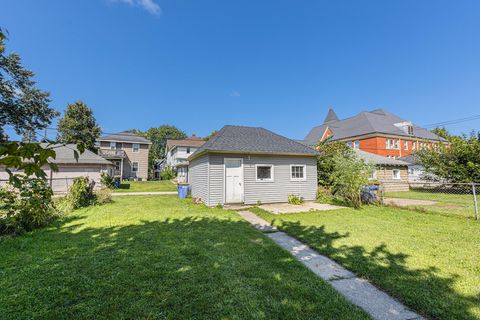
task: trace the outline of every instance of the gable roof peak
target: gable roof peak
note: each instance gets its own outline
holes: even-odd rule
[[[331,122],[334,121],[338,121],[339,119],[334,110],[332,109],[334,108],[329,108],[329,110],[325,119],[323,123]]]

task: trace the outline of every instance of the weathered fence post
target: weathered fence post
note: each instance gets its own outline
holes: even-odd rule
[[[477,201],[476,192],[475,183],[472,183],[472,190],[474,199],[475,213],[475,220],[477,220],[478,222],[479,218],[478,205]]]

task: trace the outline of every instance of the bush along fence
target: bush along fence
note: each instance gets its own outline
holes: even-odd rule
[[[47,178],[46,180],[47,184],[51,187],[53,192],[57,194],[60,194],[67,193],[69,189],[73,184],[76,177],[63,177],[59,178]],[[95,179],[95,190],[101,189],[102,187],[101,179]],[[8,180],[0,180],[0,187],[3,187],[8,185]]]
[[[408,183],[408,188],[404,188],[405,191],[388,191],[392,189],[388,183],[382,183],[381,188],[381,200],[384,205],[403,207],[420,211],[451,216],[458,216],[479,220],[480,192],[480,183],[452,183],[430,182],[416,182],[414,183]]]

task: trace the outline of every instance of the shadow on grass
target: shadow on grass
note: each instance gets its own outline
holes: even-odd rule
[[[418,312],[432,318],[459,319],[480,319],[480,293],[475,296],[468,296],[462,295],[455,291],[454,286],[457,276],[444,277],[438,274],[438,269],[433,267],[425,269],[413,269],[407,266],[406,261],[409,255],[390,252],[385,244],[380,245],[368,252],[363,246],[353,245],[334,246],[334,241],[349,237],[349,233],[327,232],[324,226],[303,226],[299,223],[282,221],[279,226],[281,230],[286,232],[340,263],[348,269],[365,278],[393,295]]]
[[[366,319],[365,315],[339,297],[329,286],[318,279],[290,256],[244,222],[226,219],[190,217],[160,221],[138,221],[134,224],[118,226],[112,225],[97,227],[87,227],[99,220],[86,222],[85,216],[78,215],[69,217],[48,228],[21,237],[0,239],[0,301],[3,319],[38,318],[93,318],[216,319],[223,318],[254,319],[265,318],[288,319],[338,318],[351,319]]]

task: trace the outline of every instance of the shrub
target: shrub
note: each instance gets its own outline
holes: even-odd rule
[[[174,170],[170,167],[165,167],[163,171],[160,174],[160,179],[163,180],[169,180],[173,179],[176,175]]]
[[[106,188],[103,188],[95,193],[96,199],[96,204],[100,205],[108,203],[110,203],[114,200],[112,200],[112,196],[110,190]]]
[[[339,154],[334,157],[335,166],[332,175],[332,194],[341,198],[349,205],[355,208],[360,208],[362,204],[361,195],[362,188],[368,183],[368,177],[371,167],[362,160],[353,155],[349,157],[345,157]]]
[[[319,186],[317,190],[317,195],[316,197],[318,202],[323,203],[329,203],[327,204],[335,203],[336,201],[335,197],[333,196],[331,192],[328,188]]]
[[[288,196],[288,202],[289,204],[298,205],[302,204],[304,201],[302,197],[295,195],[294,196],[293,194]]]
[[[54,208],[52,200],[53,192],[45,180],[39,179],[29,179],[25,178],[17,189],[12,188],[8,189],[4,188],[0,189],[0,233],[20,233],[24,231],[29,231],[47,224],[56,217],[57,213]]]
[[[101,174],[101,182],[102,186],[109,189],[113,189],[116,187],[115,184],[115,178],[103,172]]]
[[[88,177],[78,177],[74,179],[73,184],[69,189],[67,197],[67,200],[71,206],[72,209],[78,209],[76,208],[86,207],[95,204],[96,200],[96,196],[93,191],[95,183],[94,181],[90,181]]]

